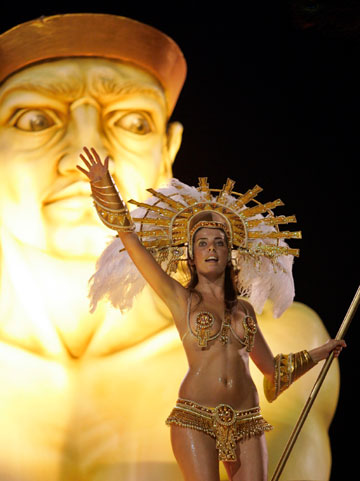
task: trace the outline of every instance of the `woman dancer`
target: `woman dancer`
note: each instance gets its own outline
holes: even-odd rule
[[[289,249],[280,238],[297,236],[285,235],[273,227],[287,220],[273,217],[268,205],[258,204],[252,208],[247,208],[246,203],[255,197],[260,188],[256,187],[235,201],[231,195],[233,182],[228,182],[217,198],[213,198],[203,178],[197,193],[182,184],[173,183],[175,191],[170,195],[150,190],[156,200],[149,204],[137,204],[142,210],[142,217],[132,219],[120,197],[108,171],[108,157],[103,163],[95,150],[84,148],[84,155],[80,155],[86,167],[77,166],[89,179],[96,208],[104,224],[118,231],[119,238],[136,268],[169,308],[182,341],[189,365],[189,369],[180,387],[177,403],[167,420],[170,427],[173,452],[186,481],[219,481],[219,461],[224,462],[230,481],[265,481],[267,477],[267,452],[264,432],[273,428],[261,417],[257,390],[249,372],[249,356],[263,374],[266,396],[271,402],[295,380],[334,350],[336,358],[345,345],[344,341],[331,340],[316,349],[274,357],[259,328],[254,309],[250,303],[239,296],[239,278],[247,292],[254,296],[256,292],[255,280],[262,268],[258,266],[245,267],[248,262],[258,264],[264,261],[273,264],[271,275],[267,266],[263,274],[276,285],[292,284],[291,271],[281,266],[281,259],[296,254],[296,249]],[[186,287],[168,273],[175,272],[185,249],[191,278]],[[290,297],[275,287],[271,297],[284,309],[283,297]],[[134,221],[140,223],[141,231],[135,233]],[[260,224],[264,229],[258,234],[253,234]],[[262,217],[260,211],[271,213],[267,218]],[[283,268],[282,272],[276,272],[275,264]]]

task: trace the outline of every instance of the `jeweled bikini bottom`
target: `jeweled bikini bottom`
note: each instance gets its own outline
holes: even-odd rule
[[[256,407],[245,410],[235,410],[229,405],[225,404],[221,404],[216,407],[206,407],[192,401],[179,398],[174,408],[165,423],[169,425],[174,424],[182,427],[186,427],[204,432],[216,440],[216,447],[219,453],[219,461],[223,461],[232,462],[236,461],[236,443],[243,441],[251,437],[260,435],[264,432],[272,429],[272,426],[265,421],[260,413],[260,408]]]

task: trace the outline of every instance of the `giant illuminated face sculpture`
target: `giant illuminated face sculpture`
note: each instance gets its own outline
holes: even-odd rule
[[[87,182],[77,172],[75,167],[82,145],[93,145],[112,156],[112,171],[125,198],[144,196],[145,188],[168,180],[171,176],[172,163],[180,144],[182,128],[179,123],[172,123],[167,130],[167,121],[184,80],[185,62],[177,46],[164,35],[137,22],[106,15],[72,15],[39,20],[13,29],[2,40],[1,77],[6,79],[1,89],[1,130],[0,145],[2,156],[0,175],[5,180],[0,199],[1,217],[16,238],[33,246],[65,257],[97,255],[104,238],[99,239],[99,227],[92,210]],[[93,32],[85,45],[81,44],[88,31]],[[104,39],[104,28],[109,32]],[[27,179],[25,186],[21,179]]]
[[[158,186],[172,176],[172,164],[181,142],[182,125],[168,122],[185,78],[185,62],[177,45],[165,35],[152,28],[131,20],[110,15],[75,14],[45,18],[16,27],[0,37],[0,211],[1,226],[0,361],[0,476],[2,480],[40,481],[181,480],[180,474],[171,452],[168,429],[163,423],[177,395],[177,389],[186,370],[186,361],[178,338],[165,307],[153,294],[145,290],[129,314],[124,316],[102,304],[92,316],[88,310],[87,281],[94,270],[94,260],[103,249],[109,234],[96,217],[89,195],[88,183],[75,167],[83,145],[95,147],[100,154],[111,156],[111,170],[124,198],[144,198],[145,188]],[[259,318],[273,351],[308,349],[326,338],[326,332],[316,314],[304,306],[295,304],[280,321],[274,321],[267,311]],[[307,442],[305,429],[287,469],[290,477],[326,478],[330,465],[327,429],[336,405],[336,395],[330,405],[325,391],[312,415],[311,437],[317,439],[316,449]],[[279,428],[268,436],[272,470],[280,454],[289,433],[316,373],[303,380],[273,406],[262,405],[266,418]],[[337,392],[338,373],[335,367],[325,389]]]

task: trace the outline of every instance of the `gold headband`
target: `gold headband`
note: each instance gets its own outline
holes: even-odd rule
[[[16,26],[0,35],[0,82],[21,69],[41,61],[70,57],[99,57],[128,62],[150,73],[157,79],[164,89],[168,106],[168,116],[172,113],[186,77],[186,62],[178,45],[168,36],[154,28],[134,20],[120,16],[105,14],[66,14],[40,18]]]
[[[194,236],[198,229],[205,228],[219,229],[224,231],[227,237],[228,238],[232,237],[229,231],[223,223],[215,221],[199,221],[199,222],[195,224],[193,228],[190,230],[189,241]]]

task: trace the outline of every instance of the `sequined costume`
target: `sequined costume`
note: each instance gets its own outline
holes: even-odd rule
[[[167,419],[166,424],[170,425],[172,424],[193,429],[204,432],[216,440],[216,445],[219,455],[219,461],[236,462],[236,443],[240,442],[261,434],[272,429],[272,426],[266,422],[260,413],[260,408],[258,407],[242,410],[235,410],[229,405],[225,404],[221,404],[215,407],[206,407],[193,401],[179,398],[176,405]]]

